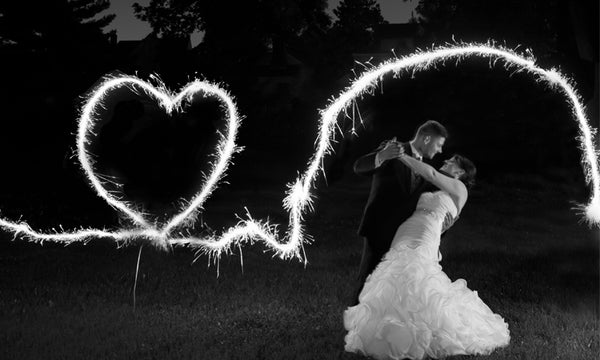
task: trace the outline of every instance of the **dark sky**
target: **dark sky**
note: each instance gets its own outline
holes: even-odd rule
[[[115,19],[108,29],[116,29],[117,31],[119,40],[138,40],[144,37],[150,32],[150,28],[148,24],[137,19],[133,14],[132,3],[137,2],[143,5],[147,5],[151,0],[111,0],[111,7],[108,11],[117,15]],[[416,6],[419,1],[415,0],[406,2],[402,0],[378,0],[384,18],[391,23],[406,23],[410,17],[411,12]],[[341,0],[328,0],[330,14]],[[200,40],[201,36],[197,33],[192,40],[194,44]]]

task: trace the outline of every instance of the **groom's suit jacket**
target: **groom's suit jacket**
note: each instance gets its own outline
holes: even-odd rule
[[[384,252],[388,250],[397,228],[409,217],[413,214],[419,197],[429,184],[398,159],[386,161],[375,169],[375,154],[383,148],[383,144],[376,151],[361,157],[354,162],[354,173],[361,175],[372,175],[372,182],[369,196],[359,228],[358,234],[366,238],[371,247]],[[413,156],[410,143],[401,143],[406,154]]]

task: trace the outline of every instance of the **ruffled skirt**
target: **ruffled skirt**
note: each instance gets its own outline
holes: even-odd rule
[[[494,314],[484,302],[478,297],[477,292],[467,288],[466,281],[462,279],[452,282],[443,271],[438,261],[431,258],[431,250],[418,247],[414,249],[405,245],[400,245],[388,252],[383,260],[369,277],[360,295],[358,305],[348,308],[344,313],[344,325],[348,332],[345,338],[345,350],[371,356],[377,359],[422,359],[426,357],[439,358],[452,355],[469,354],[488,354],[496,348],[508,345],[510,337],[508,327],[501,316]]]

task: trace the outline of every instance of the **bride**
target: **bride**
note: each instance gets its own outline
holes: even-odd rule
[[[510,337],[508,327],[501,316],[493,313],[475,292],[466,287],[466,280],[460,279],[452,282],[439,265],[440,260],[439,249],[442,224],[447,216],[456,219],[466,202],[468,195],[467,186],[474,182],[475,168],[471,161],[459,155],[453,156],[438,170],[405,154],[401,154],[400,159],[405,165],[441,190],[421,194],[414,214],[398,228],[389,250],[382,261],[367,279],[359,297],[359,304],[344,311],[344,326],[348,332],[345,338],[345,350],[371,356],[377,359],[422,359],[428,357],[439,358],[452,355],[469,354],[488,354],[496,348],[508,345]]]

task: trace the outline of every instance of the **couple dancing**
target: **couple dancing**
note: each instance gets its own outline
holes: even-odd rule
[[[395,139],[382,143],[376,151],[358,159],[354,165],[355,173],[373,176],[371,192],[358,233],[366,238],[359,273],[359,284],[354,305],[344,312],[344,324],[347,332],[344,349],[381,359],[422,359],[428,357],[437,358],[462,354],[488,354],[495,348],[507,345],[510,337],[508,327],[501,316],[493,313],[478,296],[476,291],[469,290],[464,279],[452,282],[441,269],[439,249],[441,234],[451,226],[458,217],[467,200],[468,190],[474,182],[476,170],[472,162],[459,155],[453,155],[438,171],[420,160],[424,157],[430,159],[441,152],[448,132],[440,123],[430,120],[419,127],[413,140],[408,143],[399,143]]]

